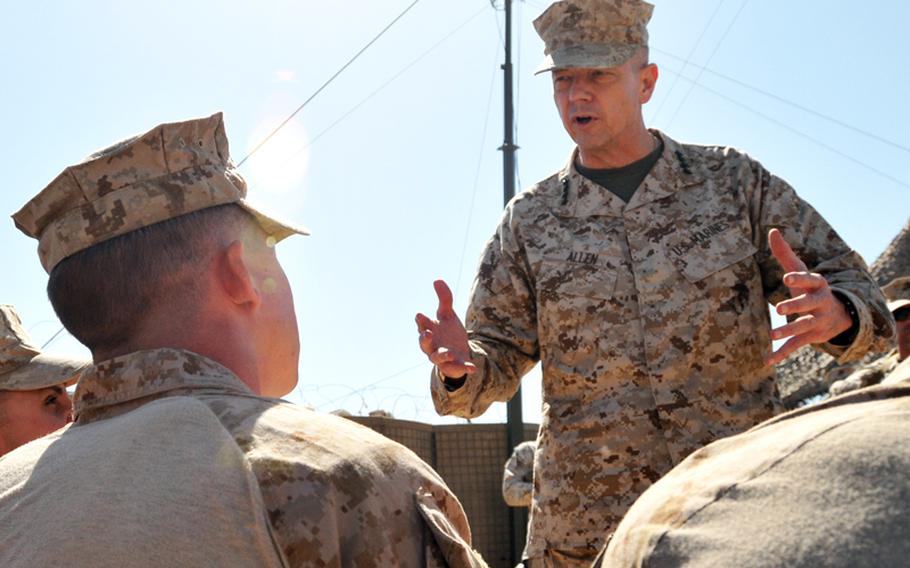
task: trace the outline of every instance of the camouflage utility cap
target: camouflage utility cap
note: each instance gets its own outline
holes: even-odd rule
[[[0,304],[0,390],[12,390],[17,391],[36,390],[58,385],[68,385],[75,382],[78,371],[87,366],[89,362],[45,355],[33,344],[13,306]]]
[[[895,278],[881,289],[888,301],[888,309],[893,312],[903,307],[910,306],[910,275],[905,277]]]
[[[638,0],[561,0],[555,2],[534,21],[534,26],[545,45],[545,58],[535,74],[556,69],[577,68],[605,68],[619,66],[628,61],[637,50],[648,45],[647,24],[651,17],[654,5]]]
[[[293,234],[309,234],[306,230],[283,223],[263,214],[246,201],[247,185],[231,160],[222,114],[217,112],[210,117],[159,125],[146,133],[126,140],[94,154],[79,164],[68,167],[13,217],[17,227],[29,236],[39,239],[39,257],[48,273],[64,258],[94,245],[141,228],[196,211],[234,202],[251,213],[266,232],[277,241]]]

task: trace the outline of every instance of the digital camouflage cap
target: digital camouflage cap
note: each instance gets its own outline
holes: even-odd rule
[[[141,228],[196,211],[224,204],[236,203],[253,215],[265,231],[277,241],[293,234],[309,234],[307,230],[274,220],[246,202],[247,185],[231,160],[222,114],[216,113],[209,117],[159,125],[144,134],[128,139],[90,156],[81,163],[67,168],[13,216],[16,226],[26,234],[39,240],[39,258],[48,273],[64,258],[94,245]]]
[[[0,305],[0,391],[5,390],[21,391],[42,389],[57,385],[68,385],[75,382],[79,371],[89,363],[85,361],[52,356],[42,353],[32,342],[13,306],[9,305]]]
[[[556,69],[577,68],[607,68],[622,65],[640,48],[648,45],[647,24],[651,17],[654,5],[638,0],[560,0],[550,5],[534,22],[534,26],[545,45],[545,59],[534,73],[539,73]]]

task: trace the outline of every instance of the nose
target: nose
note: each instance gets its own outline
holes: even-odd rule
[[[63,408],[66,414],[66,422],[69,423],[73,421],[73,406],[72,401],[66,392],[62,397],[62,402]]]
[[[570,101],[578,101],[589,100],[591,92],[587,81],[581,77],[576,77],[571,83],[568,95]]]

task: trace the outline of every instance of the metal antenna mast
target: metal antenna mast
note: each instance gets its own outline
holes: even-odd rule
[[[503,153],[503,201],[505,206],[515,195],[515,152],[518,148],[514,142],[514,118],[511,49],[512,25],[512,0],[503,0],[505,12],[505,35],[504,40],[505,60],[501,67],[504,73],[504,144],[499,148]],[[507,405],[507,417],[508,449],[509,455],[514,448],[524,440],[521,389],[521,385]],[[526,508],[510,508],[512,564],[520,562],[526,538],[528,515]]]

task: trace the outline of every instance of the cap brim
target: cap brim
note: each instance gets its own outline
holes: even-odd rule
[[[583,45],[567,47],[555,50],[548,54],[535,71],[535,75],[545,72],[559,69],[582,68],[608,68],[620,66],[631,58],[641,46],[635,45]]]
[[[905,299],[895,300],[896,301],[887,302],[887,307],[889,311],[893,313],[899,309],[904,308],[902,307],[910,306],[910,300]]]
[[[247,200],[240,200],[239,205],[253,216],[266,233],[278,242],[292,235],[297,234],[306,236],[310,235],[310,231],[302,226],[292,224],[277,220],[274,216],[264,213],[260,207],[251,205]]]
[[[35,390],[57,386],[70,386],[76,383],[81,371],[93,363],[87,360],[66,358],[45,354],[40,354],[21,367],[0,377],[0,390],[9,390],[18,391]]]

